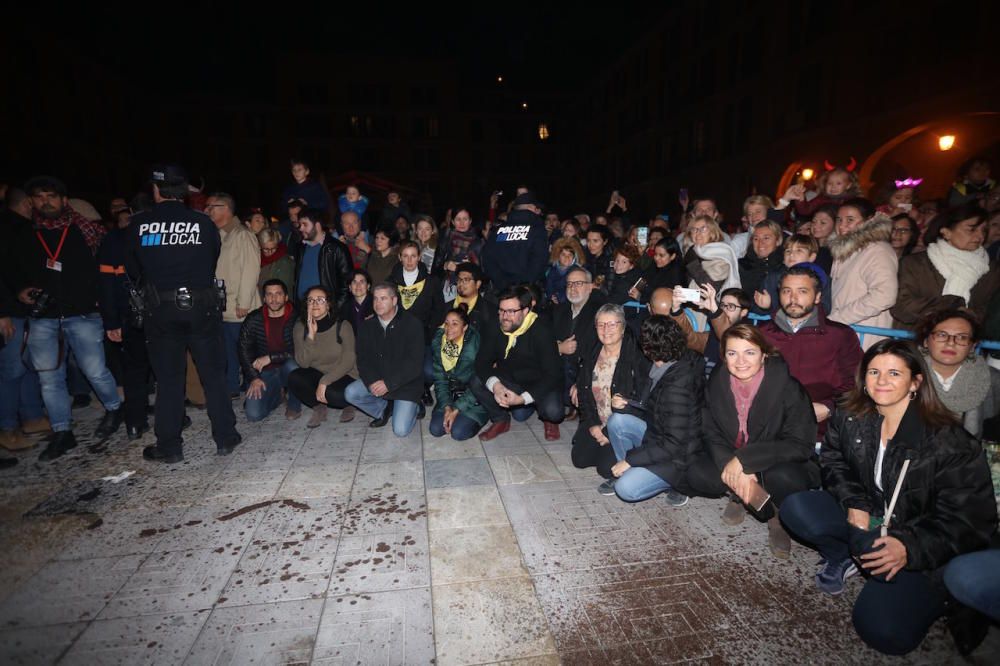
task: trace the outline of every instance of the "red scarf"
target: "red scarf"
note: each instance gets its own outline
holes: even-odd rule
[[[264,267],[269,265],[287,256],[287,246],[283,243],[279,243],[274,253],[270,255],[261,254],[261,266]]]
[[[286,303],[283,314],[279,317],[271,317],[270,312],[265,305],[263,316],[264,325],[267,348],[268,353],[278,353],[286,351],[285,346],[283,333],[286,325],[292,314],[293,308],[292,303]],[[270,368],[270,364],[263,369]]]
[[[106,229],[99,223],[88,220],[77,213],[72,209],[66,206],[57,219],[49,219],[39,215],[36,210],[33,214],[33,220],[36,228],[40,228],[48,230],[59,230],[71,225],[76,226],[81,233],[92,254],[96,256],[103,237],[106,233]]]

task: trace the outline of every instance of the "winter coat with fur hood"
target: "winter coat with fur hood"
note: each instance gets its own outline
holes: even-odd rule
[[[888,217],[878,214],[864,222],[852,231],[834,238],[829,244],[834,261],[831,274],[833,306],[828,318],[844,324],[891,328],[894,321],[889,309],[896,304],[898,288],[898,259],[889,242],[891,236],[892,222]],[[884,337],[869,334],[864,336],[862,347],[866,350]]]

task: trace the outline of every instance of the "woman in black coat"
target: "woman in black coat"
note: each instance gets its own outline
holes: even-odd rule
[[[611,467],[624,458],[628,450],[640,444],[646,429],[643,413],[637,406],[648,392],[650,363],[640,350],[634,338],[626,326],[624,309],[620,305],[608,303],[600,307],[595,316],[594,323],[600,343],[591,354],[582,358],[577,384],[580,419],[578,430],[573,439],[572,460],[577,468],[596,466],[599,474],[607,480],[598,489],[603,495],[614,495]]]
[[[904,655],[918,646],[935,620],[943,614],[947,596],[941,583],[941,568],[957,555],[985,548],[998,525],[990,472],[979,442],[962,429],[954,415],[940,402],[923,359],[911,342],[886,338],[866,351],[856,377],[856,386],[830,421],[821,454],[823,490],[789,496],[782,508],[782,518],[790,530],[805,541],[816,546],[826,560],[815,581],[820,590],[835,596],[843,591],[845,579],[857,572],[857,563],[870,577],[853,605],[853,624],[863,641],[881,653]],[[891,503],[897,487],[900,491],[895,506]]]
[[[790,553],[790,540],[778,521],[776,509],[785,498],[797,492],[820,486],[820,478],[815,456],[817,425],[811,400],[802,385],[790,375],[786,365],[756,327],[748,324],[737,324],[728,329],[720,339],[723,361],[714,370],[708,381],[703,414],[704,440],[713,465],[694,465],[689,469],[688,480],[695,494],[709,496],[729,493],[731,497],[722,517],[726,524],[739,525],[748,509],[760,520],[768,520],[769,547],[776,557],[787,558]]]
[[[621,499],[631,502],[642,501],[666,491],[667,503],[680,507],[689,501],[686,474],[689,463],[696,460],[701,449],[705,361],[701,355],[687,348],[685,334],[672,319],[661,315],[654,315],[642,323],[640,343],[643,352],[652,363],[650,374],[651,388],[647,398],[636,405],[644,411],[647,426],[641,445],[628,451],[624,459],[612,466],[612,473],[617,479],[613,489]]]

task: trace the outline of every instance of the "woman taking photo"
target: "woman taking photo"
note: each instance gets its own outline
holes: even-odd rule
[[[777,510],[788,495],[819,486],[820,478],[815,456],[817,425],[811,399],[799,382],[790,375],[787,366],[755,326],[748,324],[736,324],[723,333],[721,341],[722,361],[711,374],[706,388],[703,421],[704,442],[714,465],[694,466],[689,470],[688,481],[695,493],[704,496],[731,495],[721,520],[730,525],[740,524],[749,510],[758,520],[767,521],[769,546],[773,555],[782,559],[790,557],[791,540],[778,521]]]
[[[399,261],[398,254],[398,237],[395,229],[381,228],[375,233],[373,250],[367,259],[366,270],[371,279],[373,284],[386,281]]]
[[[441,437],[448,433],[455,441],[464,441],[476,435],[489,418],[486,412],[467,385],[475,374],[475,360],[480,344],[479,332],[471,326],[465,304],[447,312],[442,328],[438,329],[431,344],[431,352],[435,395],[436,399],[429,426],[429,433],[435,437]]]
[[[838,210],[837,223],[837,237],[829,244],[834,261],[830,276],[832,281],[832,308],[829,319],[848,325],[860,325],[885,328],[891,328],[893,324],[890,308],[896,304],[898,259],[890,243],[892,222],[886,216],[874,214],[874,208],[868,200],[858,198],[847,201]],[[866,334],[861,345],[866,349],[884,337]]]
[[[955,415],[970,434],[977,437],[982,435],[984,422],[1000,412],[1000,371],[988,365],[984,356],[977,354],[975,350],[979,337],[980,326],[974,315],[963,309],[947,309],[932,312],[919,323],[917,329],[917,340],[923,341],[919,351],[931,370],[931,377],[939,397],[944,405]]]
[[[823,490],[800,493],[787,498],[780,515],[790,531],[819,550],[825,562],[816,579],[817,588],[830,595],[842,593],[845,579],[857,572],[858,564],[869,576],[855,602],[852,617],[855,630],[866,644],[884,654],[903,655],[918,647],[933,622],[944,613],[946,596],[938,570],[957,555],[985,548],[997,526],[996,506],[988,467],[979,442],[961,428],[954,416],[939,400],[921,356],[910,341],[887,339],[877,343],[866,351],[856,377],[856,385],[832,418],[821,450]]]
[[[579,468],[596,466],[599,474],[607,480],[598,487],[598,493],[609,496],[615,494],[612,466],[625,458],[627,451],[640,444],[646,429],[643,411],[637,407],[648,392],[650,362],[641,352],[634,338],[626,327],[624,310],[620,305],[608,303],[599,308],[595,316],[595,327],[600,343],[589,356],[581,359],[581,366],[577,381],[580,422],[574,438],[571,456],[574,465]]]
[[[651,385],[648,396],[637,406],[641,408],[648,424],[640,444],[626,453],[624,460],[618,461],[612,468],[615,492],[623,501],[634,502],[642,501],[664,492],[670,506],[683,506],[688,500],[687,468],[699,460],[711,464],[707,459],[700,457],[702,450],[702,411],[704,404],[704,359],[697,353],[687,348],[684,333],[670,318],[660,315],[653,315],[642,323],[640,338],[640,346],[644,355],[653,363],[648,375]],[[619,396],[612,399],[614,408],[624,406],[624,399]]]
[[[905,257],[899,267],[899,295],[892,312],[897,326],[912,329],[921,315],[927,311],[942,308],[968,307],[980,317],[985,317],[988,300],[1000,289],[1000,263],[991,263],[984,247],[987,212],[973,203],[947,211],[937,222],[938,236],[928,238],[927,251]]]
[[[335,318],[330,311],[331,296],[323,287],[312,287],[306,294],[302,320],[296,323],[293,330],[293,338],[295,361],[300,367],[289,375],[288,384],[289,390],[304,404],[312,408],[312,414],[306,427],[315,428],[326,420],[328,406],[343,410],[339,421],[346,422],[354,419],[354,407],[350,406],[344,396],[344,391],[349,384],[359,377],[356,365],[355,338],[352,327]]]

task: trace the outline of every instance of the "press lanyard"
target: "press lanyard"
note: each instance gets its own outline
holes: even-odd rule
[[[53,270],[61,272],[62,266],[58,259],[64,244],[69,228],[68,224],[63,230],[60,240],[55,253],[52,252],[40,232],[36,230],[36,234],[44,250],[49,258],[46,262],[46,267]]]

